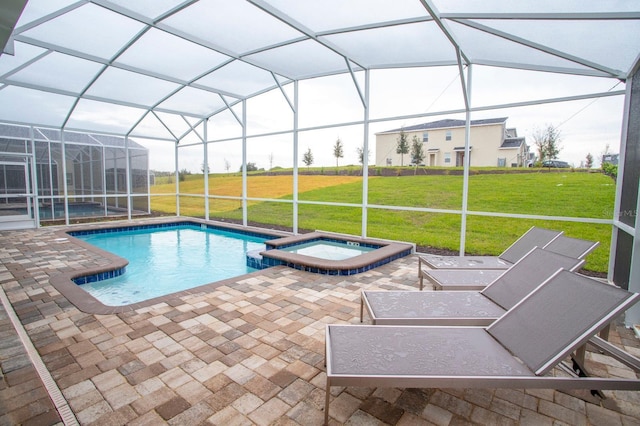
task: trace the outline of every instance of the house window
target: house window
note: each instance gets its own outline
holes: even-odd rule
[[[451,141],[452,139],[452,135],[451,130],[447,130],[446,132],[446,136],[445,137],[446,141]]]
[[[428,142],[428,132],[424,132],[422,136],[422,141],[424,142]]]
[[[451,153],[449,152],[445,153],[444,154],[444,163],[446,164],[450,164],[451,162]]]
[[[392,164],[392,159],[390,158],[386,158],[386,164],[387,166],[391,166]]]

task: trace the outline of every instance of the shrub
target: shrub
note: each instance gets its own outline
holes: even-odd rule
[[[603,163],[602,165],[602,169],[605,174],[611,177],[615,180],[617,180],[617,175],[618,167],[619,166],[608,163]]]
[[[258,168],[254,162],[247,162],[246,164],[246,168],[247,172],[258,171]],[[242,165],[239,170],[241,173],[242,171]]]

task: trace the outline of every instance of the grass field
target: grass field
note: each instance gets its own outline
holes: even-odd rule
[[[472,212],[476,211],[571,217],[611,219],[615,193],[614,181],[603,174],[565,171],[513,174],[475,174],[470,176],[468,209]],[[368,184],[367,236],[408,241],[427,247],[457,250],[460,242],[460,215],[454,214],[387,210],[376,205],[461,210],[463,176],[445,175],[369,177]],[[605,273],[608,265],[608,250],[611,234],[611,226],[561,221],[541,221],[471,215],[467,217],[466,248],[467,253],[497,255],[532,225],[562,230],[570,236],[600,241],[600,247],[588,257],[586,269]],[[323,175],[299,175],[299,200],[360,204],[362,199],[362,178],[357,176]],[[299,229],[318,229],[359,235],[361,231],[362,210],[358,207],[326,206],[299,204]],[[278,175],[274,176],[248,176],[247,191],[249,197],[292,200],[293,176]],[[292,228],[293,206],[287,202],[255,202],[249,202],[248,221]],[[209,195],[240,197],[242,191],[242,181],[240,176],[211,175],[209,181]],[[242,216],[241,201],[210,199],[210,218],[241,220]],[[204,217],[204,198],[182,196],[180,200],[181,215]],[[180,182],[181,193],[204,194],[202,175],[193,175]],[[165,197],[152,197],[152,210],[175,214],[175,196]],[[175,192],[175,184],[162,184],[152,187],[152,192],[157,194]]]

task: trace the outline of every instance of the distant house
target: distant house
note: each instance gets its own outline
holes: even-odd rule
[[[618,165],[619,158],[619,154],[604,154],[602,158],[602,164],[609,163],[607,164]]]
[[[426,166],[462,166],[464,161],[465,137],[465,120],[444,119],[432,122],[385,131],[376,133],[376,166],[397,166],[403,164],[408,165],[411,161],[409,154],[405,154],[403,159],[396,152],[397,144],[401,131],[406,134],[410,146],[415,135],[422,142],[426,157],[424,162]],[[518,137],[516,128],[507,128],[507,117],[491,119],[472,120],[470,124],[470,166],[526,167],[531,160],[529,149],[524,137]]]

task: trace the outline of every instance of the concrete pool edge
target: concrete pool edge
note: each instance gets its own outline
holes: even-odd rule
[[[364,272],[410,254],[416,250],[412,244],[337,234],[319,231],[309,233],[290,236],[267,242],[266,244],[272,248],[259,253],[262,257],[275,264],[281,264],[299,270],[329,275],[351,275]],[[330,260],[279,250],[279,247],[289,247],[293,244],[298,244],[322,239],[335,240],[347,242],[356,242],[364,245],[380,247],[375,250],[342,260]]]
[[[238,282],[239,277],[236,277],[201,285],[193,288],[122,306],[109,306],[104,304],[84,290],[77,284],[73,280],[75,273],[63,273],[50,278],[50,284],[78,309],[86,314],[108,315],[134,311],[163,303],[172,306],[179,305],[183,303],[179,298],[184,296],[198,294],[226,285]],[[257,271],[240,276],[242,280],[250,278],[254,275],[259,276],[262,271]],[[86,274],[89,270],[85,270],[80,272]],[[279,268],[286,268],[284,265]]]
[[[57,236],[98,255],[107,260],[107,264],[98,267],[78,269],[53,275],[49,279],[50,284],[71,303],[84,313],[106,315],[128,312],[162,303],[172,304],[171,300],[175,300],[182,296],[198,293],[238,281],[239,277],[235,277],[201,285],[193,288],[122,306],[113,306],[105,305],[75,283],[74,279],[84,276],[108,273],[126,267],[128,261],[121,257],[100,249],[86,242],[74,237],[70,233],[76,232],[89,231],[170,224],[187,225],[191,224],[212,226],[216,228],[245,233],[249,232],[259,234],[277,239],[290,236],[292,234],[280,231],[226,223],[193,218],[180,218],[173,217],[147,220],[142,223],[133,220],[122,222],[118,221],[65,226],[63,230],[55,231]],[[247,274],[241,275],[243,280],[261,272],[257,271]]]

